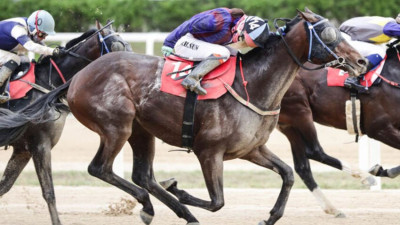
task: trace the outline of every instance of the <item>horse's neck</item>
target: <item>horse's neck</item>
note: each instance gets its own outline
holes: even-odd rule
[[[246,78],[248,82],[248,89],[251,102],[263,108],[270,110],[278,108],[285,93],[290,86],[299,68],[299,67],[294,61],[288,53],[283,41],[279,41],[275,47],[271,50],[272,52],[259,51],[256,57],[253,57],[253,62],[248,62],[247,68],[244,72],[248,74]],[[304,41],[306,40],[301,40],[288,36],[285,39],[293,52],[303,64],[304,60],[303,54],[304,56],[304,45],[298,45],[299,41]]]
[[[387,55],[386,61],[381,73],[383,76],[395,82],[399,82],[400,81],[400,77],[398,74],[400,70],[400,47],[397,47],[397,51],[395,46],[392,48],[388,49],[386,53]]]
[[[66,80],[70,79],[79,71],[89,64],[89,62],[83,59],[69,56],[62,59],[54,60],[54,62],[58,68],[61,73],[61,75],[55,67],[51,62],[37,65],[35,72],[36,79],[36,83],[46,88],[51,88],[59,86],[63,83],[62,76]]]

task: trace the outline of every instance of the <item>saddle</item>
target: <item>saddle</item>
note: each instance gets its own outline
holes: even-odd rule
[[[27,92],[31,90],[32,86],[28,83],[35,83],[35,76],[34,72],[35,68],[35,63],[33,62],[28,62],[26,63],[21,63],[21,64],[13,73],[10,77],[10,81],[6,83],[7,84],[3,86],[4,90],[3,92],[7,92],[10,96],[10,100],[13,100],[22,98],[26,96]]]
[[[370,70],[364,75],[364,79],[360,81],[360,84],[366,87],[369,87],[377,85],[383,80],[377,76],[380,75],[380,74],[386,61],[386,56],[379,64]],[[346,72],[340,69],[328,67],[327,80],[327,86],[337,86],[344,87],[344,82],[349,76],[348,72]]]
[[[29,70],[31,69],[32,65],[30,62],[25,62],[20,64],[10,77],[10,81],[18,80],[19,79],[28,73]]]
[[[166,58],[164,66],[161,77],[161,86],[160,90],[166,93],[185,98],[187,90],[181,85],[182,80],[181,79],[188,75],[194,67],[195,62],[180,58],[176,56],[172,55]],[[235,77],[236,63],[236,56],[232,57],[209,73],[202,79],[202,87],[207,90],[207,95],[198,95],[197,100],[216,99],[220,97],[228,91],[224,86],[224,82],[227,84],[232,85]]]

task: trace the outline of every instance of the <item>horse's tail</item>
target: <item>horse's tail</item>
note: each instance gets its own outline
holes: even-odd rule
[[[50,92],[42,96],[32,103],[19,111],[13,112],[9,110],[4,108],[0,108],[0,146],[9,145],[20,137],[28,127],[29,124],[39,124],[58,119],[62,110],[67,111],[70,109],[67,106],[59,101],[59,98],[66,94],[70,85],[71,81],[70,79],[69,81]],[[56,116],[54,116],[54,111],[58,112]]]

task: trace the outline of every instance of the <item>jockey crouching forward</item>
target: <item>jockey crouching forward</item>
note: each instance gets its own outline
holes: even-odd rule
[[[29,60],[26,54],[28,50],[38,54],[57,56],[64,53],[63,49],[46,47],[42,42],[46,37],[48,35],[53,35],[55,34],[54,30],[55,24],[54,20],[50,13],[44,10],[37,10],[27,18],[23,17],[11,18],[6,20],[0,21],[0,63],[2,66],[0,70],[0,88],[10,76],[14,70],[23,62],[28,62]],[[9,95],[3,93],[0,97],[0,103],[3,103],[9,100]]]
[[[339,28],[342,33],[342,37],[363,56],[369,60],[367,67],[367,71],[378,65],[385,56],[387,48],[385,44],[390,41],[394,37],[400,37],[400,13],[396,19],[388,17],[371,16],[357,17],[350,19],[341,24]],[[345,82],[345,87],[357,90],[360,93],[364,93],[368,91],[360,83],[360,79],[363,79],[363,74],[358,77],[348,77]]]
[[[200,84],[201,79],[209,72],[229,59],[231,52],[235,52],[239,51],[244,52],[256,47],[262,47],[269,36],[269,30],[268,23],[259,17],[249,16],[245,15],[243,9],[234,8],[230,9],[226,8],[217,8],[197,14],[177,27],[165,40],[163,45],[162,50],[164,56],[168,56],[175,50],[176,55],[195,61],[201,61],[193,70],[182,82],[183,87],[195,92],[200,95],[204,95],[208,93]]]

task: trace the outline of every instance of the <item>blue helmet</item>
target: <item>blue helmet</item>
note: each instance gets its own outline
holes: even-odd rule
[[[34,35],[37,33],[43,33],[51,35],[55,35],[54,27],[55,29],[55,22],[51,14],[44,10],[38,10],[34,12],[29,16],[27,21],[29,29],[29,32]]]

